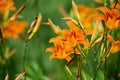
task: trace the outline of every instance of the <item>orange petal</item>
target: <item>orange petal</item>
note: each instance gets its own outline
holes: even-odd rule
[[[107,38],[110,39],[110,40],[113,44],[115,41],[111,35],[107,35]]]
[[[99,10],[105,14],[107,13],[111,13],[111,11],[106,7],[100,7],[96,9]]]
[[[79,43],[81,43],[87,46],[88,47],[90,47],[90,45],[89,41],[85,40],[84,40]]]
[[[99,15],[94,18],[95,21],[100,20],[106,20],[105,16],[101,15]]]
[[[113,9],[112,12],[114,16],[117,16],[119,12],[119,10],[117,9]]]
[[[55,54],[52,54],[49,58],[49,60],[52,60],[53,58],[57,58],[59,57]]]
[[[67,60],[68,63],[72,58],[69,56],[68,55],[65,59]]]
[[[85,30],[86,35],[90,35],[93,34],[93,29],[89,29],[91,30]]]
[[[71,21],[67,21],[67,25],[72,29],[75,27],[78,27]]]
[[[111,52],[112,54],[117,52],[120,51],[120,41],[116,41],[115,43],[112,43],[112,46],[110,50],[110,54]]]
[[[55,52],[55,48],[48,48],[47,47],[46,52],[53,52],[54,53]]]

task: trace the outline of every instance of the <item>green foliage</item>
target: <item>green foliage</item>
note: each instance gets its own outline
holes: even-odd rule
[[[27,32],[31,23],[38,14],[39,13],[41,13],[43,17],[42,22],[47,22],[47,19],[50,18],[56,24],[60,26],[62,27],[60,28],[66,28],[66,26],[65,21],[59,19],[63,17],[59,11],[58,8],[59,5],[63,6],[63,7],[68,14],[71,10],[71,1],[73,0],[13,0],[15,1],[15,5],[17,8],[18,9],[24,4],[26,4],[26,9],[25,7],[24,11],[19,15],[22,16],[22,20],[26,20],[28,23],[28,25],[26,29],[24,34],[20,35],[20,39],[17,41],[13,39],[5,40],[4,45],[9,46],[11,50],[15,48],[17,49],[17,51],[11,58],[6,61],[7,66],[5,69],[5,65],[2,65],[2,63],[0,63],[0,80],[4,80],[4,78],[7,72],[5,70],[7,69],[8,70],[9,78],[10,80],[14,80],[17,76],[19,73],[23,72],[23,66],[24,62],[23,58],[24,54],[24,49],[25,37],[27,34]],[[28,43],[26,53],[26,62],[25,60],[26,66],[26,71],[27,71],[26,75],[26,79],[29,80],[71,80],[68,78],[69,76],[68,74],[63,65],[62,67],[61,64],[65,64],[64,63],[63,61],[62,63],[56,60],[50,61],[49,62],[49,58],[50,54],[46,54],[46,49],[49,45],[48,42],[50,38],[50,37],[55,36],[50,28],[51,27],[48,27],[41,25],[40,28],[33,38]],[[116,75],[119,73],[120,73],[120,61],[119,63],[120,58],[120,54],[113,54],[112,57],[110,56],[107,61],[107,68],[105,71],[103,68],[105,63],[102,64],[102,66],[100,66],[100,70],[98,70],[97,75],[97,80],[105,80],[103,73],[108,72],[106,73],[109,80],[119,80],[120,78],[119,79]],[[93,53],[92,52],[88,52],[88,61],[91,68],[92,73],[90,76],[88,67],[84,67],[87,65],[83,58],[81,62],[84,64],[82,66],[85,71],[81,70],[81,74],[82,76],[87,76],[86,79],[89,80],[91,75],[93,76],[94,69],[95,67],[94,66],[98,63],[90,58],[94,58],[94,55],[89,53]],[[96,3],[90,0],[76,0],[74,1],[78,4],[84,4],[91,7]],[[76,68],[77,62],[76,64],[70,67],[72,72],[75,77],[77,72],[77,66]],[[115,39],[119,39],[120,37],[120,33],[118,36],[117,34],[119,33],[120,29],[116,29],[115,32],[110,33],[115,36]],[[2,49],[0,46],[0,53],[2,53]],[[84,80],[85,77],[81,77],[83,78],[79,80]],[[24,78],[23,76],[22,80],[26,80]],[[11,15],[15,13],[13,12],[12,12]],[[1,21],[1,17],[0,15],[0,19]],[[96,49],[96,48],[97,47],[93,48]],[[1,61],[1,56],[0,59]],[[114,78],[115,75],[116,77]]]

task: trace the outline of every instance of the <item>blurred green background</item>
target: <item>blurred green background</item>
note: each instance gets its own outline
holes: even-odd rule
[[[15,48],[17,49],[17,53],[13,56],[7,61],[8,69],[9,76],[10,80],[14,80],[22,71],[23,73],[23,60],[24,46],[25,41],[24,41],[27,30],[28,30],[31,23],[38,14],[39,13],[41,13],[43,18],[42,17],[42,22],[47,22],[48,18],[50,18],[54,23],[54,24],[58,25],[62,28],[65,28],[66,26],[65,21],[59,19],[63,17],[58,9],[58,6],[62,6],[67,13],[69,14],[72,6],[71,5],[71,1],[73,0],[14,0],[16,8],[18,9],[24,4],[26,4],[26,8],[24,10],[21,14],[23,17],[22,21],[23,20],[24,20],[28,22],[28,25],[26,29],[25,30],[25,34],[20,35],[20,39],[17,41],[13,39],[12,38],[5,41],[5,45],[10,47],[10,49],[14,49]],[[54,36],[55,36],[50,28],[51,27],[41,25],[38,31],[34,36],[28,43],[26,58],[26,62],[27,76],[27,80],[71,80],[65,77],[69,75],[66,75],[64,72],[64,66],[62,65],[66,64],[59,61],[60,60],[55,59],[51,61],[49,59],[50,53],[46,54],[45,49],[51,45],[49,44],[48,43],[49,39]],[[84,4],[87,6],[92,6],[96,3],[92,1],[94,0],[75,0],[76,4]],[[113,61],[117,61],[116,55],[114,55],[116,59]],[[2,77],[0,80],[3,80]],[[102,76],[103,78],[103,75],[99,75]],[[112,69],[111,72],[112,74]],[[102,78],[100,79],[102,80]],[[74,68],[73,69],[74,71]]]

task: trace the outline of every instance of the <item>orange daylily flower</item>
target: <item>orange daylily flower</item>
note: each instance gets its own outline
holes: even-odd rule
[[[62,43],[61,44],[60,37],[55,37],[57,38],[52,38],[51,37],[50,42],[53,42],[55,46],[55,48],[47,48],[46,51],[48,52],[52,52],[53,53],[50,57],[49,59],[52,60],[53,58],[64,59],[66,59],[68,62],[72,59],[70,58],[72,57],[68,56],[74,52],[71,46],[70,48],[70,45],[66,45]]]
[[[70,29],[65,29],[60,31],[59,35],[57,37],[53,38],[50,39],[49,43],[52,43],[56,46],[53,48],[46,48],[48,49],[45,51],[50,52],[54,53],[50,56],[50,60],[54,58],[63,59],[65,59],[69,62],[71,59],[70,54],[76,53],[75,52],[76,49],[73,48],[79,44],[82,44],[88,46],[89,47],[90,46],[89,42],[85,39],[84,35],[81,29],[76,26],[75,25],[72,21],[68,21],[67,23]]]
[[[97,15],[97,10],[94,8],[90,8],[83,5],[79,5],[78,7],[78,11],[81,18],[81,21],[85,29],[92,29],[93,27],[92,26],[92,22],[93,18]]]
[[[72,21],[68,21],[67,24],[69,26],[70,30],[65,30],[61,31],[61,35],[62,33],[64,35],[63,40],[65,42],[72,45],[74,47],[78,44],[80,43],[85,45],[89,47],[90,45],[88,41],[86,40],[84,35],[81,29],[76,26]]]
[[[97,10],[94,8],[90,8],[83,5],[79,5],[78,8],[79,15],[81,16],[81,20],[82,24],[85,29],[86,36],[87,35],[92,35],[91,40],[91,44],[93,42],[97,35],[101,33],[102,31],[102,23],[99,21],[95,21],[94,19],[98,14]]]
[[[18,40],[18,34],[23,33],[24,32],[24,28],[27,26],[27,22],[23,22],[25,21],[21,22],[17,21],[16,18],[19,13],[20,15],[20,13],[24,8],[24,6],[19,9],[10,19],[9,17],[9,13],[11,10],[15,10],[16,8],[15,9],[13,0],[0,0],[0,14],[2,14],[1,17],[2,15],[3,19],[2,21],[4,22],[0,22],[0,26],[2,26],[0,28],[2,33],[2,37],[4,38],[8,38],[12,37],[17,40]]]
[[[9,11],[10,10],[14,10],[17,9],[13,6],[14,4],[13,0],[0,0],[0,13],[5,13]]]
[[[100,15],[95,18],[97,20],[101,20],[105,21],[105,23],[109,30],[110,29],[111,30],[119,26],[120,26],[120,19],[119,10],[117,9],[113,9],[111,10],[106,7],[100,7],[96,9],[101,10],[99,11],[103,12],[104,15]]]
[[[95,12],[94,8],[89,8],[83,5],[79,5],[78,8],[79,15],[81,16],[81,19],[83,19],[87,17],[90,13],[94,13]]]
[[[2,30],[3,38],[8,38],[12,37],[17,40],[18,40],[18,34],[25,32],[24,31],[25,26],[26,28],[27,23],[25,22],[19,22],[16,20],[11,20],[13,21],[9,21],[6,25],[4,29]]]

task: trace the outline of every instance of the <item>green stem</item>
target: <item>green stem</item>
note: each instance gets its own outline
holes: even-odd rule
[[[78,25],[82,30],[86,40],[88,40],[87,36],[84,30],[85,30],[80,20],[78,20],[77,19]]]
[[[67,80],[69,80],[69,78],[66,71],[64,66],[62,62],[63,61],[60,61],[61,67],[64,72],[65,76],[66,76]]]
[[[86,60],[86,56],[84,55],[84,51],[81,49],[79,45],[78,46],[78,47],[81,52],[80,51],[81,55],[81,56],[84,60],[80,60],[83,61],[84,61],[85,59],[86,63],[88,69],[91,75],[92,73],[90,67],[88,63],[88,60]]]
[[[106,43],[107,39],[107,35],[108,31],[106,31],[105,23],[103,22],[102,21],[104,29],[103,37],[100,43],[100,45],[99,45],[97,50],[95,54],[98,54],[98,52],[101,53],[99,52],[102,44],[103,42],[105,45],[105,53],[106,53],[107,49],[106,51],[107,47],[107,41]],[[96,60],[97,58],[98,63],[94,73],[94,77],[93,80],[96,80],[97,73],[99,68],[101,64],[101,63],[98,58],[97,56]],[[104,49],[102,50],[103,52],[104,50]],[[99,62],[100,62],[100,63],[99,64]],[[106,54],[105,54],[105,55],[106,55]]]
[[[100,65],[98,65],[94,73],[94,77],[93,80],[96,80],[98,70],[100,67]]]
[[[105,56],[105,73],[104,71],[105,80],[107,80],[107,60]]]
[[[26,60],[27,48],[28,39],[26,39],[24,44],[24,48],[23,59],[23,70],[26,71]],[[26,80],[26,73],[25,76],[24,80]]]
[[[105,35],[104,33],[105,38],[104,45],[105,43],[104,48],[105,50],[104,53],[106,55],[110,54],[109,53],[109,49],[110,50],[109,44],[107,39],[108,35],[109,32],[107,28],[105,28]],[[105,70],[104,77],[105,75],[105,80],[107,79],[107,56],[105,56]]]
[[[0,75],[2,75],[2,80],[3,78],[4,80],[4,77],[7,73],[8,75],[8,63],[6,58],[5,57],[5,53],[4,55],[5,51],[5,40],[4,42],[2,41],[1,45],[0,43],[1,53],[0,51],[1,55],[0,53],[1,59],[1,67],[3,70],[2,69],[2,74],[1,73]]]

